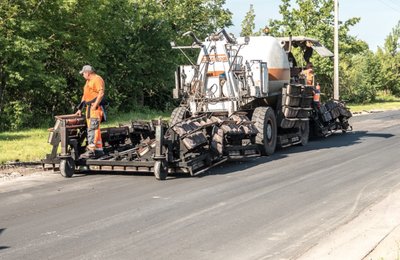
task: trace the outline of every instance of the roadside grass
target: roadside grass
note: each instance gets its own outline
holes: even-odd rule
[[[356,104],[348,103],[347,105],[353,113],[356,112],[356,113],[363,112],[378,111],[389,110],[400,110],[400,98],[395,96],[386,94],[383,92],[378,92],[376,98],[376,102],[363,104]]]
[[[364,104],[347,104],[347,105],[353,113],[356,112],[366,112],[375,111],[394,110],[400,110],[400,100],[398,101],[378,102],[374,103]]]
[[[47,140],[48,134],[47,129],[30,129],[14,132],[0,132],[0,164],[13,161],[36,161],[44,158],[46,153],[49,153],[51,149],[51,146],[47,144]]]
[[[118,124],[123,124],[128,123],[132,121],[141,120],[145,121],[157,119],[161,117],[162,120],[168,120],[170,117],[171,112],[162,112],[153,110],[145,109],[141,111],[135,111],[126,113],[118,114],[112,114],[108,117],[108,121],[102,124],[103,127],[112,127],[120,125]]]
[[[47,128],[52,127],[52,126],[45,127],[38,129],[29,129],[12,132],[0,132],[0,165],[12,162],[24,162],[39,161],[45,158],[46,154],[51,152],[52,146],[47,143],[48,133]],[[157,119],[161,116],[162,120],[168,120],[171,112],[160,112],[153,110],[143,109],[139,111],[132,112],[115,115],[109,115],[109,121],[103,124],[102,127],[111,127],[137,120],[146,120]]]

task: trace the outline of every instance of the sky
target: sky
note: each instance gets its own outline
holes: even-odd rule
[[[385,38],[389,35],[400,20],[400,0],[339,0],[339,20],[344,21],[353,17],[360,17],[361,19],[359,23],[351,28],[350,34],[358,38],[367,42],[371,50],[376,51],[378,46],[383,47]],[[280,0],[226,0],[225,7],[233,13],[233,22],[234,26],[227,28],[227,31],[239,36],[241,29],[241,24],[252,3],[255,11],[255,30],[257,31],[268,23],[269,19],[282,19],[279,10]]]

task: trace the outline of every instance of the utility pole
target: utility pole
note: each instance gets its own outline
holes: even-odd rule
[[[334,99],[338,100],[339,98],[339,42],[338,25],[339,7],[338,0],[334,0]]]

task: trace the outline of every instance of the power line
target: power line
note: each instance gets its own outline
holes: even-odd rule
[[[400,13],[400,10],[383,1],[384,0],[379,0],[379,1],[388,7],[392,10],[397,12]]]
[[[399,3],[394,1],[395,0],[390,0],[391,3],[398,7],[400,7],[400,4]]]

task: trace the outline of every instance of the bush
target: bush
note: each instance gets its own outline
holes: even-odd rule
[[[21,101],[13,101],[8,104],[4,109],[1,120],[2,122],[1,128],[4,129],[8,129],[13,130],[20,129],[29,125],[30,117],[31,117],[31,113],[29,105]]]
[[[342,65],[341,70],[342,71],[341,78],[341,97],[347,101],[355,103],[365,103],[372,102],[376,100],[377,93],[382,84],[381,71],[380,63],[372,52],[368,50],[349,59]]]

